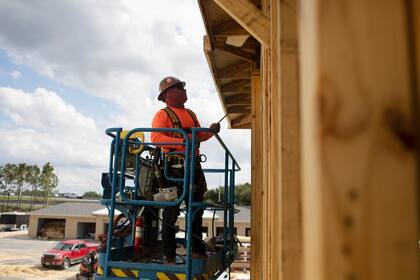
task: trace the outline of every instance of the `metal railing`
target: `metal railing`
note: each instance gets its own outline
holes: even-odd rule
[[[231,263],[235,257],[233,252],[235,240],[233,235],[235,206],[235,192],[234,188],[236,172],[241,170],[239,165],[219,135],[206,128],[192,128],[190,136],[183,130],[178,128],[138,128],[131,130],[121,139],[122,128],[108,128],[105,133],[113,138],[111,145],[109,161],[109,173],[111,188],[111,197],[100,201],[109,207],[109,215],[108,234],[104,265],[103,269],[106,280],[109,276],[109,267],[144,269],[162,271],[185,272],[187,280],[193,280],[192,269],[191,247],[192,231],[192,223],[195,213],[200,209],[224,210],[224,230],[223,252],[223,264]],[[167,266],[155,264],[115,262],[110,260],[114,215],[117,203],[120,208],[149,206],[160,207],[176,206],[187,200],[186,225],[186,265]],[[182,194],[174,201],[154,201],[143,199],[136,199],[136,195],[132,198],[127,197],[125,181],[129,144],[149,146],[183,146],[183,151],[175,153],[184,155],[184,175],[182,179],[169,177],[167,173],[166,157],[164,157],[164,175],[167,180],[172,180],[183,184]],[[193,201],[193,191],[195,179],[196,155],[199,145],[198,133],[212,133],[224,151],[224,168],[202,169],[206,173],[221,173],[225,175],[224,186],[224,196],[221,204],[211,204]],[[137,132],[144,132],[179,133],[184,139],[183,143],[145,142],[134,141],[129,137]],[[137,187],[139,172],[138,160],[141,154],[136,156],[134,179],[135,185],[135,194],[137,194]],[[117,202],[116,197],[118,192],[122,200]],[[214,279],[224,271],[220,271],[214,275]]]

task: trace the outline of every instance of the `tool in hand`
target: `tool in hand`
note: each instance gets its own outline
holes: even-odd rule
[[[219,124],[229,113],[226,113],[217,123]]]

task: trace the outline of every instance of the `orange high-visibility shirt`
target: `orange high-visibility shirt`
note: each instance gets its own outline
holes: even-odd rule
[[[180,121],[182,128],[190,128],[195,127],[195,123],[188,111],[186,109],[182,108],[169,107],[176,115]],[[160,110],[155,115],[152,122],[152,128],[172,128],[173,126],[172,121],[167,112]],[[160,132],[151,132],[151,138],[152,142],[156,143],[160,142],[173,143],[183,143],[184,139],[180,138],[172,137],[172,133]],[[181,151],[185,151],[184,146],[178,145],[156,145],[162,147],[164,152],[169,152],[170,150]],[[198,138],[200,142],[202,142],[207,140],[212,137],[212,133],[202,132],[198,132]],[[199,128],[200,125],[196,117],[196,122]],[[192,134],[189,134],[190,139]],[[198,148],[196,153],[199,153]]]

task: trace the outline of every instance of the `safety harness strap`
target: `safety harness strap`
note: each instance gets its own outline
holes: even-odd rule
[[[170,118],[172,123],[172,127],[175,128],[182,128],[182,126],[180,120],[173,110],[172,110],[168,107],[166,107],[161,110],[163,110],[167,113]],[[182,138],[182,136],[181,134],[177,132],[173,132],[172,137],[178,138]]]
[[[166,112],[171,120],[173,129],[174,128],[183,128],[180,120],[174,111],[168,107],[166,107],[161,110],[164,110]],[[190,109],[186,109],[189,114],[191,117],[194,123],[194,126],[197,127],[199,126],[195,115]],[[172,136],[173,137],[178,138],[182,138],[182,136],[180,133],[174,132]]]
[[[186,109],[187,111],[190,115],[194,123],[194,127],[199,127],[199,125],[196,117],[193,111],[189,109]]]

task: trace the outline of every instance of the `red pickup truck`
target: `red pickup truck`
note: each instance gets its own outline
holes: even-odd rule
[[[43,267],[55,266],[59,266],[64,269],[67,269],[72,264],[79,262],[88,254],[93,251],[97,251],[98,244],[86,242],[82,240],[67,240],[58,243],[55,247],[51,249],[44,253],[41,259],[41,263]]]

